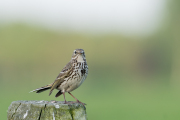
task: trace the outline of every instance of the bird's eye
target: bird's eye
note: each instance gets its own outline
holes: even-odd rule
[[[75,51],[74,53],[76,54],[78,52]]]

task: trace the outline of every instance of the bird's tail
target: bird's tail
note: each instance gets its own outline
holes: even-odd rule
[[[49,85],[44,86],[40,88],[35,89],[35,90],[29,92],[33,92],[40,93],[49,89],[51,89],[52,85],[53,84],[49,84]]]

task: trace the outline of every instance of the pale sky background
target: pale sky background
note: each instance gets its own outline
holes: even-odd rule
[[[100,32],[104,33],[116,31],[125,34],[141,34],[139,35],[147,34],[151,34],[157,30],[163,22],[163,19],[165,15],[166,7],[166,0],[52,0],[54,1],[46,0],[0,0],[0,25],[8,24],[15,22],[21,22],[46,27],[49,29],[53,29],[78,31],[82,32],[83,31],[88,31],[93,33]]]

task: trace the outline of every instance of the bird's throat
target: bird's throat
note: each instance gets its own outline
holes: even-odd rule
[[[84,60],[82,56],[80,54],[77,59],[77,62],[84,62]]]

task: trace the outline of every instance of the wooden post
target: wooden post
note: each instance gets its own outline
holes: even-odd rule
[[[16,101],[12,102],[8,109],[7,118],[7,120],[87,120],[86,108],[81,104],[80,103],[64,104],[60,101],[55,102],[57,103],[52,103],[51,101],[47,101],[41,100],[43,101]]]

